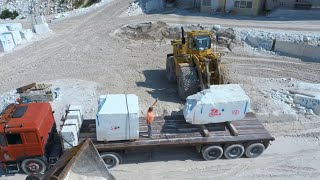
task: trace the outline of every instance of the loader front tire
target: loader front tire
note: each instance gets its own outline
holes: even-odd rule
[[[166,76],[169,82],[174,82],[176,81],[175,66],[174,58],[173,56],[169,56],[167,59],[166,64]]]
[[[199,91],[199,81],[197,72],[195,67],[180,67],[179,71],[178,84],[178,92],[181,99],[184,100],[189,96],[195,94]]]

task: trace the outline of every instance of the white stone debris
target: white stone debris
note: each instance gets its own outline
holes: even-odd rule
[[[320,33],[300,32],[295,32],[275,30],[272,31],[262,30],[238,28],[236,30],[239,37],[242,42],[245,42],[246,47],[250,49],[259,52],[266,53],[271,53],[275,52],[292,57],[296,57],[304,59],[311,60],[320,61],[318,54],[320,50]]]
[[[2,95],[0,95],[0,115],[8,105],[16,102],[16,99],[19,98],[19,94],[17,94],[15,90],[13,91],[11,91],[6,93]]]
[[[129,6],[126,12],[128,16],[136,16],[144,13],[145,11],[146,13],[146,9],[145,4],[143,0],[139,0],[139,1],[132,2]]]
[[[269,93],[271,98],[278,104],[284,103],[288,105],[293,109],[299,114],[306,115],[314,115],[312,114],[320,115],[320,84],[315,84],[302,82],[298,81],[294,81],[291,90],[279,89],[273,89],[270,91],[265,93]]]

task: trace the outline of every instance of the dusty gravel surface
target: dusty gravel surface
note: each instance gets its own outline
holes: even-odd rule
[[[302,31],[320,31],[320,21],[265,21],[255,20],[221,19],[209,17],[169,14],[158,14],[129,17],[121,16],[132,0],[114,1],[110,4],[84,16],[75,17],[50,24],[50,26],[54,33],[46,39],[19,49],[14,52],[0,57],[0,90],[1,94],[31,82],[53,82],[58,79],[77,79],[93,83],[97,94],[114,93],[133,93],[139,96],[140,104],[142,111],[152,104],[155,98],[159,98],[159,104],[156,109],[157,115],[179,111],[183,104],[178,98],[175,85],[167,82],[164,74],[166,54],[171,52],[171,47],[167,44],[147,42],[136,42],[117,38],[113,35],[114,31],[126,24],[132,24],[147,21],[156,21],[160,20],[167,23],[192,24],[192,23],[217,24],[233,27],[245,27],[267,29],[276,29]],[[177,148],[170,151],[161,149],[150,152],[134,152],[125,157],[125,163],[113,169],[112,173],[119,179],[289,179],[315,179],[320,176],[320,144],[319,140],[320,124],[319,118],[307,119],[300,116],[296,119],[287,121],[265,122],[266,128],[276,137],[276,141],[268,148],[264,155],[256,159],[241,158],[236,160],[227,160],[223,159],[212,162],[204,162],[194,149],[182,148]],[[291,77],[309,82],[320,83],[320,63],[304,62],[298,59],[249,52],[240,48],[224,57],[229,81],[242,84],[255,104],[263,104],[264,100],[258,92],[262,87],[264,78],[282,78]],[[12,179],[23,178],[23,176],[6,177]]]

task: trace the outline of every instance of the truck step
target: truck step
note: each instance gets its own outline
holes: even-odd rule
[[[6,167],[6,173],[10,174],[14,173],[18,173],[20,170],[20,168],[17,163],[12,163],[14,164],[7,164]]]

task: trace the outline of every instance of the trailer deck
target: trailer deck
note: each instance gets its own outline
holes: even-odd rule
[[[257,142],[268,143],[274,139],[256,117],[253,113],[248,113],[244,119],[242,120],[232,122],[233,125],[237,130],[239,134],[235,137],[232,132],[225,123],[208,124],[204,126],[209,131],[209,136],[206,137],[201,126],[187,123],[183,116],[172,116],[156,117],[152,125],[153,138],[147,138],[147,125],[144,118],[140,118],[139,126],[140,134],[139,140],[131,141],[122,141],[102,142],[98,142],[96,138],[96,133],[95,120],[84,120],[80,132],[80,139],[90,138],[94,143],[98,151],[124,150],[132,148],[160,146],[192,145],[211,144],[227,144],[251,142]]]

